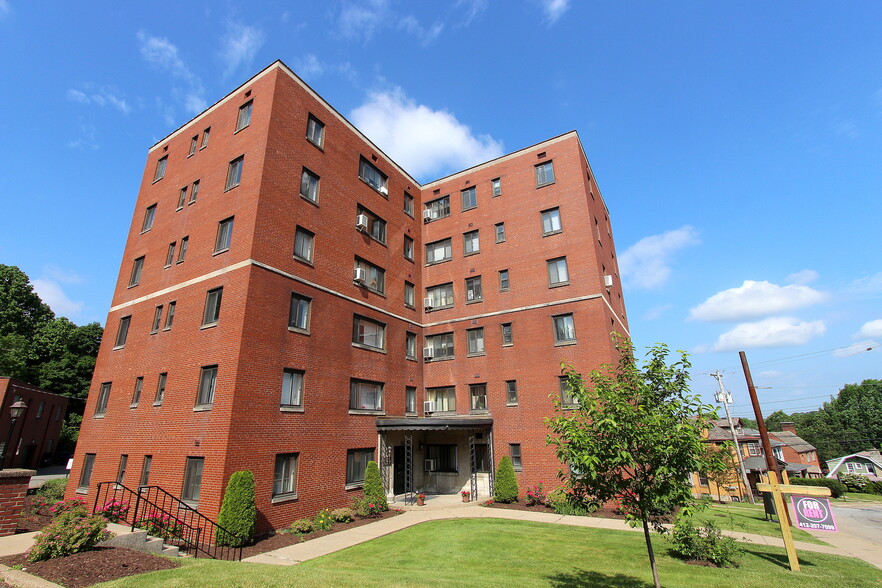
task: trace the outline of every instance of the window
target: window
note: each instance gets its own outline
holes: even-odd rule
[[[477,207],[476,190],[474,186],[461,191],[462,203],[462,211]]]
[[[456,400],[455,387],[451,386],[449,387],[427,388],[426,393],[427,400],[434,403],[435,412],[456,412]]]
[[[188,154],[188,157],[193,155],[197,149],[199,136],[197,135],[192,137],[190,146]]]
[[[513,344],[513,336],[512,323],[501,323],[502,341],[502,346],[509,346]]]
[[[360,161],[359,178],[376,190],[385,196],[388,194],[387,183],[387,176],[381,172],[378,168],[363,158]]]
[[[324,133],[325,125],[311,114],[310,114],[308,118],[306,137],[310,142],[319,147],[323,147]]]
[[[165,172],[168,158],[167,155],[159,159],[156,166],[155,173],[153,181],[154,183],[160,180],[164,177]]]
[[[406,387],[405,396],[405,412],[408,414],[416,414],[416,387]]]
[[[218,365],[202,367],[201,372],[200,383],[197,395],[196,406],[209,406],[213,404],[217,380]]]
[[[165,324],[163,328],[166,331],[171,329],[172,327],[176,306],[176,301],[171,301],[168,305]]]
[[[273,497],[285,497],[292,498],[296,497],[298,461],[298,454],[295,453],[291,454],[277,454],[275,458],[274,476]]]
[[[404,199],[403,208],[405,213],[412,217],[413,217],[414,213],[414,197],[410,194],[408,192],[404,192]]]
[[[186,186],[180,189],[177,206],[177,210],[181,210],[183,208],[186,201],[188,187]]]
[[[356,257],[355,264],[355,269],[363,269],[364,279],[363,284],[370,290],[383,295],[385,291],[385,270],[366,261]]]
[[[188,205],[193,204],[196,202],[200,184],[199,179],[193,182],[190,196],[189,200]]]
[[[352,379],[350,389],[350,410],[383,411],[383,383]]]
[[[217,324],[221,306],[223,287],[219,287],[208,291],[206,297],[203,318],[203,326],[212,325]]]
[[[168,247],[167,254],[166,262],[164,267],[166,268],[170,267],[174,260],[175,253],[176,247],[176,242],[171,242]]]
[[[95,413],[96,416],[105,414],[111,389],[111,382],[106,382],[101,384],[98,399],[96,404]]]
[[[426,346],[432,349],[433,357],[434,359],[445,358],[454,358],[454,340],[453,333],[445,333],[442,334],[426,336]]]
[[[184,481],[182,492],[182,501],[195,504],[199,502],[203,470],[204,466],[204,457],[187,457],[186,461]]]
[[[125,346],[131,318],[131,316],[121,317],[118,329],[117,336],[115,343],[115,348],[121,348]]]
[[[475,230],[463,234],[464,244],[464,255],[476,254],[480,252],[479,235],[479,231]]]
[[[417,355],[417,336],[415,333],[407,332],[406,335],[406,359],[416,359]]]
[[[522,471],[522,461],[521,444],[509,444],[511,461],[513,466],[516,471]]]
[[[375,240],[381,243],[385,244],[386,240],[386,221],[376,215],[369,210],[359,205],[357,208],[357,215],[365,215],[367,218],[367,223],[366,232]]]
[[[363,484],[364,482],[367,463],[373,459],[374,452],[373,448],[369,449],[352,449],[347,451],[346,486],[358,486]]]
[[[118,469],[116,480],[116,484],[123,484],[125,475],[125,472],[127,468],[128,454],[121,454]]]
[[[484,330],[482,326],[481,328],[467,329],[468,355],[483,355],[485,351],[484,344]]]
[[[133,287],[138,285],[140,281],[145,258],[145,256],[142,256],[134,260],[132,270],[130,277],[129,287]]]
[[[317,203],[320,177],[309,170],[303,167],[301,179],[300,191],[300,195],[304,198],[314,203]]]
[[[135,378],[135,384],[131,402],[132,407],[138,405],[143,386],[143,376]]]
[[[215,247],[215,253],[217,253],[228,250],[230,246],[233,228],[234,216],[219,222]]]
[[[211,128],[209,127],[204,130],[200,150],[205,148],[208,146],[210,133]]]
[[[90,484],[96,454],[92,453],[87,453],[84,457],[83,465],[77,490],[87,490]]]
[[[555,344],[562,344],[575,343],[576,339],[574,326],[573,315],[571,314],[553,316]]]
[[[355,315],[353,321],[353,343],[357,345],[369,347],[373,349],[385,350],[385,324]]]
[[[772,448],[773,454],[778,460],[784,460],[782,447],[774,447]]]
[[[554,208],[541,212],[542,230],[544,235],[549,235],[558,233],[562,231],[562,230],[559,208]]]
[[[501,195],[501,178],[496,178],[491,180],[491,192],[493,197],[497,197],[497,196]]]
[[[152,325],[151,330],[151,334],[158,332],[161,321],[162,313],[163,309],[163,305],[156,306]]]
[[[142,226],[141,233],[151,230],[154,223],[156,208],[156,203],[146,208]]]
[[[302,408],[303,404],[303,396],[304,372],[300,370],[288,369],[283,370],[283,377],[280,406],[283,407],[293,407]]]
[[[426,244],[426,264],[433,264],[452,259],[452,252],[451,239],[447,238],[442,240]]]
[[[762,455],[758,443],[747,443],[748,452],[750,456],[757,456]]]
[[[314,233],[311,232],[299,226],[297,226],[295,236],[294,257],[311,264],[313,259]]]
[[[235,133],[249,126],[250,123],[253,101],[249,101],[239,108]]]
[[[858,468],[857,469],[857,464],[852,462],[846,462],[846,468],[849,474],[850,473],[854,473]]]
[[[559,376],[559,390],[562,408],[574,408],[578,406],[578,402],[573,396],[568,383],[568,378],[565,376]]]
[[[409,282],[405,281],[404,290],[404,301],[405,305],[411,308],[415,308],[415,289],[414,284]]]
[[[154,401],[154,405],[158,405],[163,402],[167,379],[167,373],[159,373],[159,376],[156,393]]]
[[[239,185],[241,181],[241,178],[244,161],[244,155],[233,160],[229,163],[228,172],[226,181],[225,190],[229,190]]]
[[[150,471],[152,463],[152,455],[145,455],[143,459],[140,481],[140,486],[144,486],[148,485],[149,481]]]
[[[496,243],[500,243],[506,241],[505,231],[505,227],[504,223],[498,223],[495,225]]]
[[[432,287],[426,289],[426,296],[429,300],[430,304],[428,305],[433,309],[438,309],[450,307],[454,304],[453,291],[453,283],[448,283]]]
[[[701,472],[699,472],[698,474],[697,472],[698,480],[698,485],[701,486],[709,486],[709,480],[706,474]]]
[[[426,452],[427,458],[435,466],[429,470],[429,461],[425,465],[424,471],[458,473],[457,446],[453,444],[437,444],[435,445],[426,445]]]
[[[296,293],[292,293],[289,314],[289,329],[306,333],[309,333],[309,323],[311,299]]]
[[[510,289],[509,274],[509,270],[499,270],[499,285],[500,291],[507,291]]]
[[[414,261],[414,239],[406,235],[405,234],[403,244],[403,254],[405,258],[411,261]]]
[[[179,264],[184,262],[187,250],[188,244],[188,236],[186,236],[181,238],[180,251],[179,249],[178,257],[176,263]]]
[[[506,401],[507,405],[518,405],[517,382],[514,380],[509,380],[505,382],[506,397]]]
[[[548,184],[554,183],[555,179],[553,166],[553,162],[549,161],[535,166],[537,188]]]
[[[469,386],[470,390],[470,408],[471,412],[486,412],[488,409],[487,399],[486,384],[472,384]]]
[[[566,258],[562,257],[547,261],[547,266],[549,283],[549,287],[560,285],[565,285],[569,283],[569,279]]]
[[[425,204],[425,210],[429,211],[428,220],[435,220],[450,216],[450,199],[448,195],[442,197]]]
[[[481,276],[471,277],[466,279],[466,295],[467,303],[478,302],[483,300],[482,291]]]

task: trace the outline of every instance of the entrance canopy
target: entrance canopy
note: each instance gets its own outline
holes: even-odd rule
[[[458,430],[491,429],[494,419],[487,417],[455,416],[449,417],[399,418],[377,418],[376,425],[378,432],[391,431],[437,431]]]

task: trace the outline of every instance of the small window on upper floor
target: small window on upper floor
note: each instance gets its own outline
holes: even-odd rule
[[[122,348],[125,346],[129,329],[131,319],[131,315],[127,316],[121,317],[119,323],[117,335],[114,347],[114,349]]]
[[[215,396],[218,372],[218,365],[202,367],[199,387],[197,393],[196,406],[201,406],[205,407],[212,406]]]
[[[473,186],[461,191],[462,203],[462,211],[477,207],[476,187]]]
[[[324,133],[325,125],[311,114],[310,114],[308,118],[307,131],[306,136],[308,140],[319,148],[323,148]]]
[[[283,379],[281,395],[280,406],[291,408],[297,407],[302,408],[303,404],[303,385],[305,372],[301,370],[289,369],[283,370]]]
[[[218,225],[218,229],[216,239],[216,243],[214,252],[217,253],[230,249],[234,221],[234,217],[230,217],[230,218],[220,221]]]
[[[200,180],[195,180],[192,185],[191,190],[190,196],[188,204],[193,204],[196,202],[199,188],[200,184]]]
[[[229,164],[227,177],[225,186],[225,190],[229,190],[240,185],[244,161],[244,155],[232,160]]]
[[[375,166],[363,158],[360,161],[359,174],[359,178],[386,197],[388,197],[387,176]]]
[[[204,310],[202,326],[207,326],[216,325],[219,319],[219,315],[220,311],[223,291],[223,287],[219,287],[208,291],[206,296],[206,300]]]
[[[416,359],[417,355],[417,337],[416,333],[406,332],[406,359]],[[415,412],[412,410],[408,410],[408,412]]]
[[[571,314],[553,316],[553,321],[555,344],[568,344],[575,343],[576,339],[573,315]]]
[[[159,305],[155,307],[155,311],[152,325],[150,333],[153,334],[158,332],[161,321],[163,309],[163,305]]]
[[[479,302],[483,300],[481,276],[466,278],[465,285],[466,283],[466,297],[467,303]]]
[[[555,178],[553,166],[553,161],[548,161],[535,166],[536,179],[537,187],[539,187],[550,184],[555,183]]]
[[[559,286],[569,284],[569,280],[566,257],[562,257],[547,261],[548,276],[549,282],[549,287]]]
[[[299,226],[297,226],[295,236],[294,257],[311,264],[313,263],[314,240],[315,234]]]
[[[289,313],[289,322],[288,324],[289,330],[309,334],[311,298],[292,292]]]
[[[182,210],[186,201],[188,190],[188,186],[185,186],[180,190],[176,210]]]
[[[407,307],[411,308],[415,308],[415,287],[412,283],[405,281],[404,294],[404,302]]]
[[[357,205],[356,225],[357,229],[367,234],[373,239],[384,244],[386,243],[386,221],[375,214],[363,206]]]
[[[499,270],[499,285],[500,291],[508,291],[510,288],[509,274],[509,270]]]
[[[544,236],[560,233],[562,229],[560,214],[559,208],[553,208],[541,212],[542,230]]]
[[[152,229],[154,222],[157,204],[150,205],[146,208],[144,218],[142,224],[141,233],[144,233]]]
[[[491,189],[492,197],[496,197],[501,195],[501,178],[496,178],[491,181]]]
[[[505,231],[505,227],[504,223],[498,223],[495,225],[496,239],[496,243],[500,243],[506,241]]]
[[[442,240],[426,244],[426,264],[433,264],[452,259],[452,252],[451,239],[447,238]]]
[[[404,196],[403,207],[404,212],[413,218],[414,212],[414,197],[410,194],[408,192],[404,192]]]
[[[210,133],[211,128],[209,127],[203,131],[202,143],[199,150],[204,149],[208,146]]]
[[[304,167],[302,171],[300,189],[300,196],[313,203],[317,203],[320,177]]]
[[[426,310],[446,308],[452,306],[454,302],[453,295],[453,283],[443,284],[426,288],[426,297],[427,299]]]
[[[385,350],[385,333],[386,325],[382,323],[358,315],[354,315],[353,322],[353,334],[352,341],[355,346],[365,347],[377,350]]]
[[[188,236],[181,237],[180,247],[176,263],[179,264],[184,262],[188,246]]]
[[[171,301],[168,305],[168,309],[166,314],[166,318],[163,330],[166,331],[171,330],[172,326],[176,308],[176,301]]]
[[[164,267],[167,268],[171,266],[174,260],[175,253],[176,249],[176,242],[171,242],[168,247],[167,254],[166,262]]]
[[[473,231],[470,231],[463,234],[464,244],[464,255],[468,255],[475,254],[480,252],[479,233],[478,229]]]
[[[356,257],[354,269],[354,280],[359,286],[363,286],[370,290],[383,295],[385,294],[385,270],[362,259]]]
[[[450,216],[450,199],[449,194],[440,198],[425,203],[424,216],[426,222]]]
[[[168,154],[158,159],[155,171],[153,182],[157,182],[163,178],[165,173],[168,159]]]
[[[130,277],[129,287],[137,286],[140,282],[141,277],[144,263],[145,259],[145,255],[135,259],[133,263],[132,271]]]
[[[501,323],[501,337],[503,346],[509,346],[513,345],[513,334],[512,323]]]
[[[239,109],[235,133],[250,125],[253,102],[253,99],[244,104]]]
[[[198,141],[199,137],[198,134],[194,136],[193,136],[191,140],[190,149],[189,147],[188,157],[193,155],[196,151],[198,145]]]
[[[101,384],[97,403],[95,409],[95,416],[101,416],[105,414],[112,386],[111,382],[106,382]]]
[[[405,234],[403,245],[403,254],[405,258],[411,261],[414,261],[414,239],[406,235]]]

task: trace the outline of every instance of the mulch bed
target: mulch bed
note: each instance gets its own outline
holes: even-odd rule
[[[512,503],[505,503],[493,502],[489,504],[484,504],[485,507],[491,508],[515,510],[555,514],[554,510],[550,507],[543,505],[528,506],[524,500]],[[606,506],[593,512],[585,515],[591,517],[625,520],[625,516],[615,511],[614,507],[609,506]]]
[[[49,524],[53,519],[53,515],[45,508],[39,509],[34,506],[34,502],[39,498],[33,495],[25,496],[24,507],[19,519],[15,534],[39,531]]]

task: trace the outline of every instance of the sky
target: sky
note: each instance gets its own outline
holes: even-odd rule
[[[814,410],[845,384],[882,376],[882,259],[879,235],[882,205],[882,7],[873,2],[850,2],[847,7],[823,2],[594,2],[571,0],[455,0],[439,2],[381,0],[145,3],[0,0],[0,109],[0,154],[4,163],[0,193],[0,263],[19,266],[53,310],[79,324],[106,319],[149,147],[279,58],[417,179],[424,182],[577,129],[611,216],[632,336],[639,352],[658,341],[690,353],[694,390],[712,402],[717,369],[734,398],[733,414],[752,417],[737,351],[746,351],[764,412]]]

